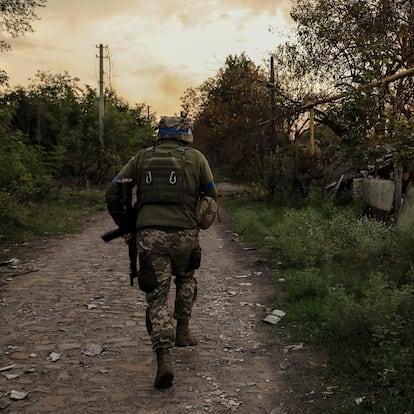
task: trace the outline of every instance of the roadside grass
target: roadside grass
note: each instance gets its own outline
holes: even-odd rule
[[[102,190],[89,188],[67,188],[54,189],[44,196],[41,200],[24,203],[20,203],[13,200],[8,200],[8,203],[4,203],[0,211],[0,244],[16,243],[47,235],[54,236],[64,234],[76,233],[81,226],[82,220],[92,213],[98,211],[102,211],[105,209],[104,198],[104,194]]]
[[[280,323],[289,333],[290,339],[302,341],[326,354],[328,361],[326,376],[337,387],[333,396],[336,405],[329,404],[329,413],[414,413],[414,268],[412,264],[414,257],[414,231],[400,231],[394,226],[360,216],[357,209],[349,207],[338,207],[327,201],[313,202],[297,207],[272,206],[243,199],[223,201],[233,223],[235,231],[245,240],[257,246],[275,272],[275,307],[285,309],[286,315]]]

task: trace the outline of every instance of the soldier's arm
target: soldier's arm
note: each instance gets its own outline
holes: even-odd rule
[[[200,179],[200,192],[217,200],[218,196],[217,189],[214,182],[213,173],[207,160],[203,155],[202,160],[202,165]]]
[[[113,180],[107,190],[105,195],[105,199],[108,211],[116,224],[118,225],[120,229],[126,233],[129,233],[131,224],[129,215],[131,210],[127,204],[127,199],[131,196],[126,192],[130,192],[136,183],[136,157],[132,157]]]

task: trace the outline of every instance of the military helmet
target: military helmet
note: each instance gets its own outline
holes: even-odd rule
[[[158,131],[157,140],[170,139],[177,139],[186,142],[193,143],[192,124],[191,120],[187,117],[185,113],[181,113],[181,116],[162,116],[158,125]]]

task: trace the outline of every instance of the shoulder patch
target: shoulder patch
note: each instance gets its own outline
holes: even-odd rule
[[[115,183],[121,184],[124,183],[130,183],[134,180],[132,178],[124,177],[118,177],[118,176],[113,179],[114,184]]]

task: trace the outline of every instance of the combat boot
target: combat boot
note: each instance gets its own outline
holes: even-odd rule
[[[196,346],[198,343],[196,339],[192,334],[189,329],[189,319],[181,319],[177,320],[177,328],[176,333],[175,344],[177,347]]]
[[[154,388],[167,388],[172,386],[174,376],[171,361],[170,353],[168,348],[156,348],[157,362],[157,372],[156,377],[154,383]]]

